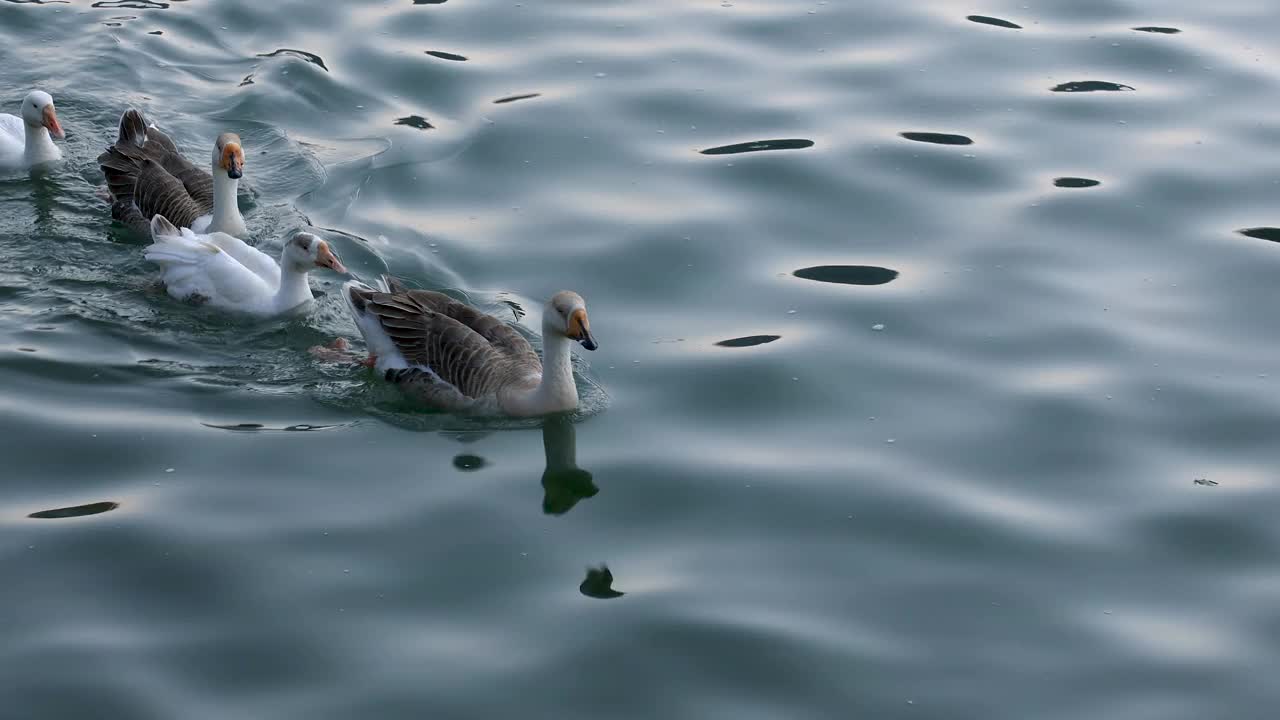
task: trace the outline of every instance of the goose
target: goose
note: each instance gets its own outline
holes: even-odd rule
[[[153,125],[149,125],[140,111],[130,108],[121,116],[117,141],[97,158],[107,181],[108,189],[113,200],[112,217],[144,237],[151,231],[150,219],[161,214],[173,225],[200,233],[220,232],[239,238],[247,236],[247,230],[237,204],[237,190],[244,166],[244,154],[239,136],[229,132],[218,135],[213,149],[211,173],[203,171],[182,156],[171,139]]]
[[[399,280],[387,276],[382,292],[354,280],[344,285],[343,296],[371,355],[368,363],[411,398],[431,408],[451,412],[529,417],[573,410],[579,405],[570,358],[570,340],[593,352],[598,346],[590,330],[584,299],[572,291],[560,291],[545,304],[542,323],[544,360],[540,360],[527,340],[513,328],[496,318],[438,292],[407,289]]]
[[[0,169],[11,169],[24,168],[59,160],[62,156],[61,150],[53,143],[52,138],[63,139],[65,134],[58,121],[52,97],[46,92],[36,90],[29,93],[23,101],[20,116],[0,113]]]
[[[325,267],[345,275],[347,271],[327,243],[310,233],[300,232],[294,235],[282,250],[279,264],[260,251],[225,233],[198,234],[187,228],[179,229],[162,214],[151,219],[150,232],[153,242],[145,251],[145,258],[161,266],[161,278],[169,295],[178,300],[207,305],[220,310],[265,317],[281,314],[310,302],[313,298],[306,274],[316,267]]]

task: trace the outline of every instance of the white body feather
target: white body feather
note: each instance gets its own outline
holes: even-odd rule
[[[29,128],[21,118],[10,114],[0,114],[0,170],[19,169],[47,162],[59,160],[62,156],[61,150],[53,142],[46,128]]]
[[[201,235],[184,228],[178,234],[156,235],[144,254],[147,259],[160,265],[162,279],[169,294],[179,300],[205,303],[217,309],[263,316],[276,315],[313,300],[304,273],[289,273],[285,276],[276,262],[264,253],[225,233]],[[288,283],[285,292],[281,291],[282,281]]]
[[[368,352],[376,357],[375,369],[382,374],[391,369],[417,368],[431,372],[430,368],[409,364],[382,327],[378,318],[355,307],[351,301],[350,288],[355,287],[371,289],[366,285],[357,281],[350,281],[343,286],[342,295],[347,304],[350,314],[365,340]],[[384,283],[380,282],[379,291],[389,291]]]

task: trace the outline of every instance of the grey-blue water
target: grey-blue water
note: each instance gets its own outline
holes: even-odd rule
[[[1075,0],[963,3],[829,0],[592,0],[21,2],[0,2],[0,110],[12,113],[33,86],[53,93],[67,138],[60,167],[0,177],[0,719],[781,718],[1231,720],[1273,717],[1280,702],[1280,497],[1275,436],[1280,423],[1280,77],[1280,7],[1269,0]],[[245,325],[169,299],[136,239],[111,224],[96,160],[128,105],[138,106],[202,163],[217,132],[238,131],[247,151],[243,207],[256,243],[274,254],[291,231],[308,227],[328,239],[358,278],[392,272],[419,286],[453,291],[506,318],[565,287],[585,295],[601,350],[580,356],[584,411],[552,422],[494,423],[415,412],[370,373],[308,352],[341,336],[361,347],[330,272],[315,273],[316,309],[306,317]]]

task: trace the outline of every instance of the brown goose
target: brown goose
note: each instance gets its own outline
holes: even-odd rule
[[[578,341],[589,351],[598,347],[590,332],[584,300],[574,292],[561,291],[545,305],[542,323],[544,360],[540,360],[527,340],[510,325],[438,292],[410,290],[393,278],[386,278],[386,291],[378,291],[356,282],[348,282],[342,290],[349,309],[369,348],[371,364],[410,396],[432,408],[454,412],[532,416],[572,410],[579,404],[570,357],[570,341]]]
[[[212,174],[201,170],[182,156],[171,139],[153,125],[148,126],[142,112],[131,108],[121,116],[117,142],[97,158],[113,198],[112,217],[144,237],[150,237],[150,219],[161,214],[178,228],[189,228],[198,233],[222,232],[240,238],[247,237],[247,231],[238,207],[236,194],[244,163],[240,139],[235,133],[224,133],[217,138],[212,157]]]

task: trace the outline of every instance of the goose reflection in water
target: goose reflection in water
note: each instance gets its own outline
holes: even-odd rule
[[[543,426],[543,440],[546,462],[541,482],[544,489],[543,510],[547,515],[563,515],[573,508],[580,500],[595,496],[600,489],[594,484],[591,473],[578,467],[576,463],[576,439],[574,426],[567,415],[559,414],[546,417]]]
[[[613,599],[621,597],[626,593],[614,589],[612,585],[614,581],[613,574],[607,566],[603,565],[598,568],[588,568],[586,577],[579,586],[579,592],[585,596],[600,599]]]

